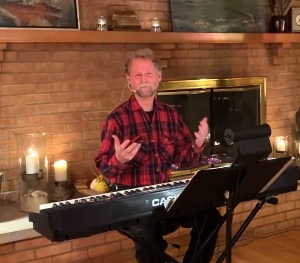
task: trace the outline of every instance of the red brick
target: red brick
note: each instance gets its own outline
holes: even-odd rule
[[[15,250],[25,250],[31,248],[39,247],[41,246],[45,246],[51,244],[51,241],[43,237],[39,237],[41,238],[27,239],[29,240],[19,241],[14,244]]]
[[[69,252],[71,251],[71,242],[68,242],[64,243],[56,244],[49,246],[45,247],[36,249],[36,258],[43,258]]]
[[[77,249],[94,246],[98,245],[102,245],[104,243],[105,239],[105,238],[104,234],[99,234],[90,237],[77,239],[72,241],[72,245],[73,249]]]
[[[108,116],[109,112],[110,111],[94,111],[90,112],[87,112],[83,113],[83,119],[86,120],[106,120],[104,119]]]
[[[1,94],[4,95],[14,95],[27,94],[31,94],[35,92],[36,85],[34,84],[15,84],[13,85],[2,85],[1,90]]]
[[[20,73],[33,72],[35,67],[33,63],[2,63],[2,72],[5,73],[7,72],[12,73]]]
[[[51,102],[51,99],[50,94],[31,94],[29,95],[25,95],[19,96],[19,104],[23,105],[30,104],[40,104],[47,103]]]
[[[83,160],[84,156],[84,153],[81,151],[73,151],[71,152],[65,152],[61,154],[58,154],[54,155],[54,160],[56,160],[54,161],[63,159],[66,160],[68,162],[74,161],[78,161]]]
[[[60,92],[67,91],[68,89],[68,85],[64,83],[39,83],[41,84],[37,84],[36,91],[38,93],[45,93]]]
[[[25,261],[34,259],[35,257],[35,255],[34,250],[28,250],[24,251],[7,254],[0,256],[0,262],[11,263],[16,263]]]
[[[19,171],[17,169],[15,170],[6,171],[5,174],[5,180],[9,181],[12,180],[17,180],[19,175]],[[1,247],[0,250],[1,252]]]
[[[18,181],[5,181],[1,183],[1,192],[5,192],[17,190],[19,189],[18,185]]]
[[[69,133],[63,134],[53,135],[53,144],[66,143],[73,142],[77,142],[82,140],[83,136],[84,135],[80,132],[78,133]]]
[[[120,242],[116,242],[112,243],[100,246],[93,247],[88,249],[88,253],[89,257],[94,257],[107,254],[114,253],[120,250]]]
[[[77,122],[82,120],[82,113],[61,113],[63,114],[52,115],[52,122],[55,123],[64,123],[73,122]]]
[[[18,54],[18,57],[19,61],[30,62],[37,62],[46,61],[50,61],[50,59],[52,55],[50,57],[50,53],[45,51],[27,51],[23,52],[19,52]]]
[[[7,44],[5,43],[0,43],[0,49],[5,50],[7,46]]]
[[[77,261],[82,260],[87,258],[87,250],[79,250],[81,251],[76,251],[60,255],[56,256],[53,257],[53,262],[58,263],[65,263]]]
[[[14,247],[13,244],[14,243],[10,243],[8,244],[4,244],[0,245],[0,255],[9,253],[13,252]]]
[[[79,131],[95,130],[97,126],[97,122],[95,121],[81,121],[83,122],[69,123],[68,122],[67,127],[68,131],[72,132]]]
[[[55,155],[60,154],[61,154],[68,151],[70,148],[68,144],[62,144],[58,145],[54,145],[47,147],[47,150],[48,154],[54,154],[52,155],[57,154]]]
[[[94,131],[85,131],[83,136],[84,140],[88,140],[99,139],[100,142],[100,132],[98,129]]]
[[[72,111],[85,111],[94,110],[98,109],[98,105],[97,102],[73,102],[75,103],[70,103],[70,107],[69,110]]]
[[[82,93],[78,92],[67,93],[63,92],[65,93],[55,93],[51,94],[52,101],[55,102],[61,102],[76,101],[80,101],[82,98]]]
[[[18,96],[1,96],[0,99],[0,105],[3,106],[9,106],[18,104],[19,99]]]
[[[45,258],[31,261],[25,262],[28,263],[53,263],[52,258],[48,257],[50,258]]]
[[[73,150],[78,150],[93,149],[98,148],[100,144],[99,140],[90,140],[88,141],[75,143],[71,143],[70,145],[70,149]]]

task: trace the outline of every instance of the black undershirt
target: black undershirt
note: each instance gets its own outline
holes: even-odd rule
[[[150,119],[149,124],[151,124],[153,115],[153,109],[152,111],[148,111],[146,112],[149,118]]]

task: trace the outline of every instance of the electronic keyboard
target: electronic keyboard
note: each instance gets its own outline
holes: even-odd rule
[[[29,213],[29,221],[33,223],[33,228],[42,235],[54,242],[60,242],[77,238],[89,236],[99,233],[126,228],[136,225],[143,219],[147,220],[151,217],[158,220],[168,216],[165,209],[168,205],[170,201],[176,199],[190,181],[190,178],[176,181],[125,190],[96,195],[40,205],[40,213]],[[299,178],[299,166],[291,166],[286,169],[281,177],[264,193],[256,197],[256,199],[262,198],[266,196],[276,195],[297,190],[297,181]],[[224,201],[221,205],[220,206],[224,205]]]

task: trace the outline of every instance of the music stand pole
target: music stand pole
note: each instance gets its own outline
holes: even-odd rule
[[[226,263],[231,263],[232,259],[232,255],[231,257],[232,251],[231,241],[232,239],[232,221],[234,209],[233,200],[233,193],[230,194],[229,191],[225,191],[224,196],[224,197],[226,200],[226,249],[225,247],[226,255]]]

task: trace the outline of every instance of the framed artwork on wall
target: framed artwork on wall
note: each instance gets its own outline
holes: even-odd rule
[[[0,0],[0,28],[4,28],[49,29],[80,29],[80,23],[78,5],[78,0]]]
[[[265,2],[261,0],[169,0],[171,13],[172,29],[175,32],[193,32],[216,33],[261,33],[265,32],[266,23],[265,22]]]

